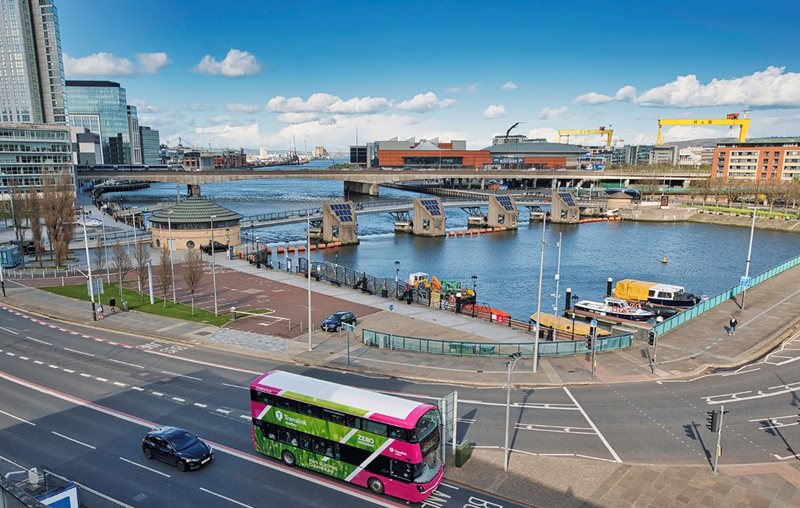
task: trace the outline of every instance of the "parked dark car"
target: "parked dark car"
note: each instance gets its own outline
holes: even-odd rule
[[[228,246],[219,242],[215,241],[214,240],[213,247],[214,252],[228,251]],[[207,254],[211,255],[211,243],[203,245],[202,250]]]
[[[148,432],[142,441],[142,447],[145,457],[149,459],[157,459],[175,466],[182,472],[199,468],[213,459],[213,448],[189,431],[174,427],[159,427]]]
[[[342,323],[346,323],[354,326],[358,323],[356,317],[352,312],[344,311],[340,311],[332,314],[322,321],[321,325],[322,331],[331,331],[333,332],[338,331],[341,327]]]

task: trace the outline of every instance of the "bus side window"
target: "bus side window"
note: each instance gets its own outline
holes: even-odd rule
[[[347,415],[347,426],[358,429],[361,429],[361,419],[358,417],[350,415]]]
[[[272,440],[277,440],[277,428],[274,424],[269,424],[266,431],[267,433],[267,437]]]
[[[257,401],[268,405],[273,406],[275,405],[275,400],[274,396],[271,395],[266,393],[260,392],[258,392],[257,399]]]
[[[307,435],[304,434],[300,436],[300,445],[303,449],[307,450],[311,450],[311,437]]]
[[[314,439],[312,440],[313,446],[313,452],[319,455],[325,455],[325,450],[326,444],[324,440]]]
[[[310,416],[315,417],[319,416],[317,414],[316,407],[302,402],[298,402],[298,412]]]
[[[405,429],[401,429],[397,427],[390,426],[388,429],[388,437],[402,440],[407,441],[407,437],[406,434]]]
[[[376,422],[365,419],[362,419],[363,430],[376,434],[383,436],[387,436],[388,428],[386,424]]]
[[[389,463],[390,469],[390,475],[393,477],[404,480],[409,481],[412,479],[412,465],[408,463],[402,461],[391,459]]]
[[[287,399],[280,397],[276,397],[275,403],[277,407],[291,411],[296,412],[297,410],[297,404],[295,401]]]
[[[322,410],[322,415],[324,419],[341,425],[346,425],[346,416],[342,413],[340,413],[325,409]]]

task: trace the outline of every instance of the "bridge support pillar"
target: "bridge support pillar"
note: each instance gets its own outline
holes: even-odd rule
[[[488,210],[488,218],[487,225],[494,228],[499,227],[504,227],[508,229],[518,229],[518,211],[513,196],[502,196],[490,195]]]
[[[485,180],[486,179],[482,178],[480,180],[480,190],[485,190]]]
[[[379,196],[379,185],[376,183],[349,181],[345,180],[343,183],[345,196],[352,194],[359,194],[377,197]]]
[[[322,227],[322,241],[326,243],[336,242],[340,242],[345,245],[359,244],[358,233],[358,223],[354,208],[353,203],[348,201],[336,203],[323,202]]]
[[[414,235],[433,237],[446,236],[444,208],[439,198],[425,198],[415,198],[413,208],[414,217],[412,230]]]

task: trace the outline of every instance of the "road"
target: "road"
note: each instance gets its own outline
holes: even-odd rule
[[[255,453],[252,446],[248,385],[255,375],[276,367],[353,384],[362,384],[353,376],[294,367],[205,348],[170,344],[64,325],[8,310],[0,310],[0,456],[26,468],[43,467],[135,506],[169,501],[171,506],[264,506],[264,499],[275,499],[288,506],[404,506],[391,498],[374,496],[364,489],[283,464]],[[148,428],[166,424],[190,428],[216,448],[215,462],[197,471],[181,474],[173,467],[143,458],[139,442]],[[516,506],[498,498],[444,482],[429,506],[463,506],[471,499],[481,499],[499,506]]]
[[[189,507],[201,502],[209,506],[258,506],[265,496],[278,497],[293,505],[315,506],[347,504],[396,506],[392,499],[372,497],[367,491],[296,469],[256,454],[251,445],[248,384],[255,375],[277,367],[303,374],[423,400],[433,400],[455,390],[459,390],[458,441],[471,440],[480,447],[501,448],[505,413],[505,390],[414,383],[287,365],[199,346],[171,344],[51,322],[8,310],[0,310],[0,454],[28,467],[41,465],[127,502],[168,497]],[[721,464],[778,462],[798,459],[800,433],[797,392],[800,388],[800,339],[794,337],[769,356],[733,372],[721,372],[685,381],[539,388],[512,392],[512,452],[540,455],[567,455],[628,463],[711,464],[716,435],[706,429],[706,412],[723,404],[730,412],[725,415]],[[142,458],[139,443],[144,430],[157,424],[181,425],[199,433],[219,450],[214,465],[182,476],[174,468]],[[512,504],[462,487],[448,484],[440,488],[436,506],[462,506],[473,496],[504,506]]]

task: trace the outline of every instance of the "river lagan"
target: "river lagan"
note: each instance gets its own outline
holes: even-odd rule
[[[601,222],[578,225],[547,225],[542,298],[542,312],[552,312],[554,301],[558,234],[563,233],[559,308],[563,308],[564,290],[569,287],[582,299],[602,300],[608,276],[616,280],[630,278],[681,285],[689,291],[710,296],[736,284],[744,273],[750,228],[684,223]],[[360,245],[314,252],[311,259],[332,261],[377,276],[395,279],[395,261],[400,261],[400,280],[406,279],[411,272],[426,272],[442,279],[459,279],[471,288],[473,275],[477,276],[478,301],[510,312],[515,318],[524,320],[536,310],[542,223],[529,224],[527,208],[521,207],[519,231],[464,237],[425,238],[393,233],[393,219],[387,214],[359,216]],[[246,216],[286,210],[316,207],[324,200],[342,200],[341,181],[273,180],[235,181],[202,185],[202,196]],[[800,253],[800,234],[755,230],[750,276],[755,275]],[[124,206],[147,206],[176,200],[176,192],[186,195],[185,186],[155,183],[147,190],[104,195],[105,200],[123,201]],[[275,244],[305,238],[305,224],[259,229],[254,234],[260,241]],[[447,230],[466,228],[467,215],[461,209],[448,209],[446,215]],[[354,200],[413,198],[414,193],[382,188],[380,198],[359,197]]]

